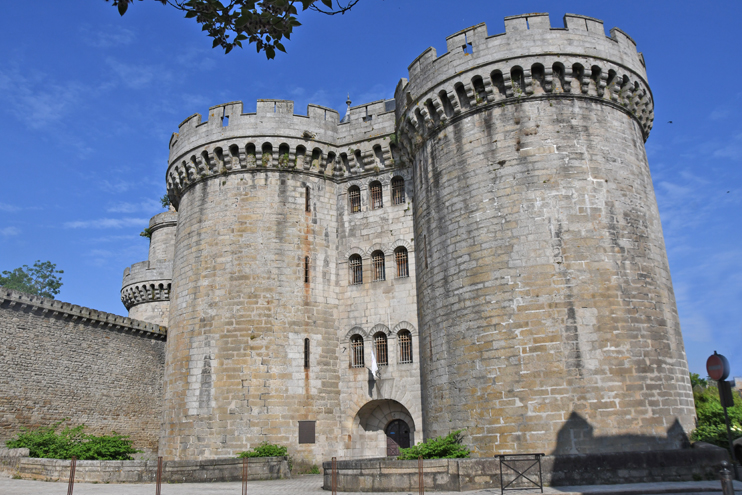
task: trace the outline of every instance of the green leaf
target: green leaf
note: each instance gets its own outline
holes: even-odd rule
[[[128,0],[120,0],[118,3],[118,11],[121,16],[123,16],[126,12],[128,8]]]
[[[265,49],[266,57],[269,59],[274,59],[275,57],[275,51],[273,47],[271,46],[266,46]]]
[[[197,17],[198,14],[196,12],[192,11],[189,11],[185,13],[185,18],[190,18]]]
[[[276,48],[281,51],[285,53],[286,53],[286,51],[284,47],[280,42],[276,42],[275,45]]]
[[[323,4],[327,6],[327,7],[331,9],[333,8],[333,4],[332,0],[321,0]]]

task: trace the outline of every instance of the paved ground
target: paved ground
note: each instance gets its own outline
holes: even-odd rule
[[[549,488],[544,488],[544,493],[556,495],[628,495],[681,494],[685,495],[721,493],[720,481],[713,482],[657,483]],[[248,495],[273,495],[330,494],[322,488],[322,475],[306,475],[295,477],[289,480],[253,481],[248,484]],[[67,483],[7,479],[0,480],[0,495],[65,495],[68,487]],[[208,483],[164,484],[161,490],[162,495],[241,495],[241,483]],[[156,492],[154,483],[134,484],[106,484],[80,483],[75,485],[73,495],[152,495]],[[499,494],[500,490],[489,489],[483,490],[464,492],[468,495],[485,495]],[[427,492],[439,495],[458,495],[463,492]],[[742,482],[735,481],[735,492],[742,494]],[[540,493],[536,490],[512,492],[517,494]],[[361,495],[360,494],[344,492],[343,495]],[[362,495],[371,495],[367,492]]]
[[[650,483],[644,484],[546,488],[543,492],[548,494],[571,495],[593,494],[598,495],[622,495],[683,494],[687,495],[700,494],[721,493],[720,481],[708,482],[676,483]],[[322,475],[306,475],[296,477],[290,480],[256,481],[248,483],[248,495],[284,495],[329,493],[322,489]],[[4,479],[0,479],[0,495],[65,495],[67,488],[67,483]],[[190,484],[163,484],[162,495],[241,495],[241,483],[192,483]],[[155,493],[155,487],[153,483],[139,484],[107,484],[79,483],[74,486],[74,495],[151,495]],[[491,495],[500,491],[488,489],[465,493],[472,495]],[[742,493],[742,483],[735,481],[735,488],[738,493]],[[453,495],[461,492],[434,492],[438,495]],[[538,494],[538,490],[529,492]],[[359,495],[347,493],[343,495]]]

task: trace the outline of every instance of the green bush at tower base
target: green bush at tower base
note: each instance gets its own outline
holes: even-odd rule
[[[251,451],[241,452],[238,455],[239,458],[266,457],[280,457],[287,456],[287,447],[264,442],[257,446]]]
[[[424,459],[438,459],[467,458],[471,455],[469,448],[462,444],[462,438],[461,434],[463,430],[457,430],[446,435],[448,436],[429,439],[422,443],[409,448],[400,448],[399,460],[414,460],[420,457]]]
[[[59,434],[55,431],[66,419],[51,426],[32,429],[23,428],[16,438],[6,442],[7,448],[29,448],[29,457],[38,458],[67,459],[74,457],[80,460],[132,460],[131,455],[142,451],[134,449],[131,440],[126,436],[119,435],[114,432],[110,435],[90,435],[83,432],[85,425],[80,425],[73,428],[66,427]]]

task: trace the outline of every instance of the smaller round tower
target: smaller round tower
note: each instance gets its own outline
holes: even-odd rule
[[[177,220],[177,211],[172,210],[153,216],[149,222],[150,244],[148,260],[137,263],[125,269],[123,279],[121,294],[121,300],[129,312],[129,317],[163,326],[167,326],[169,311],[172,268]]]

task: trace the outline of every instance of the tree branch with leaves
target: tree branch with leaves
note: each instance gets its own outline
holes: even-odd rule
[[[237,46],[243,47],[243,42],[254,44],[258,53],[263,51],[268,59],[274,59],[277,50],[286,52],[282,39],[289,40],[294,28],[302,25],[297,19],[300,7],[302,11],[310,10],[327,15],[344,14],[353,8],[360,0],[233,0],[226,2],[215,0],[154,0],[164,5],[168,5],[185,13],[185,18],[194,18],[213,40],[213,48],[220,46],[228,53]],[[124,15],[134,0],[111,0],[113,6],[117,8],[120,15]]]
[[[26,265],[10,271],[3,271],[0,277],[0,286],[26,293],[54,299],[54,296],[58,294],[62,285],[61,277],[56,274],[63,274],[63,270],[56,270],[56,264],[49,261],[42,262],[39,260],[34,263],[33,268]]]

